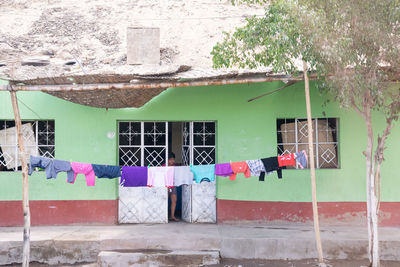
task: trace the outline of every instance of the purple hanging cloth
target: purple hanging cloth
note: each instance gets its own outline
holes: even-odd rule
[[[120,183],[123,187],[138,187],[147,186],[148,171],[147,167],[124,166],[122,166],[122,171]]]
[[[232,175],[234,173],[233,171],[230,163],[218,163],[220,164],[215,164],[215,175],[219,176],[223,176],[226,177]]]

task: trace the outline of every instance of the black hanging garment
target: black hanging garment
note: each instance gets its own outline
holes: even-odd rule
[[[270,158],[265,158],[261,159],[267,173],[268,172],[277,171],[278,177],[280,180],[282,177],[282,170],[279,166],[278,159],[277,157],[268,157]],[[259,181],[264,181],[265,173],[266,172],[261,172],[260,176],[259,177]]]

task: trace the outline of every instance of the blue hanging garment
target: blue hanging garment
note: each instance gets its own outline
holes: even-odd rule
[[[121,168],[120,166],[108,165],[104,165],[92,164],[92,167],[96,176],[99,178],[116,178],[121,176]]]
[[[211,164],[213,165],[192,165],[191,167],[192,173],[193,171],[195,181],[196,183],[200,183],[203,179],[204,182],[206,180],[204,178],[208,179],[211,182],[215,180],[215,164]]]

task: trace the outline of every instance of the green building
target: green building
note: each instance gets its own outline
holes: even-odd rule
[[[283,89],[285,82],[295,78],[282,75],[272,75],[268,69],[246,70],[212,70],[211,53],[213,47],[223,36],[222,31],[231,31],[244,24],[247,17],[265,15],[264,8],[259,6],[232,5],[230,1],[156,1],[149,4],[139,4],[135,1],[115,0],[107,6],[94,1],[50,1],[45,5],[39,5],[34,1],[16,5],[11,2],[1,5],[9,16],[3,16],[0,45],[0,226],[23,225],[21,168],[19,163],[14,118],[7,80],[18,90],[19,107],[24,125],[26,148],[29,153],[69,161],[102,164],[155,166],[164,164],[169,151],[176,153],[176,161],[182,165],[224,163],[265,158],[308,149],[304,85],[302,81]],[[366,204],[365,158],[362,153],[366,147],[366,132],[364,120],[355,112],[341,108],[327,96],[322,94],[311,83],[311,98],[317,168],[316,172],[317,194],[321,224],[365,224]],[[283,170],[282,180],[274,172],[262,181],[257,177],[246,178],[240,173],[234,181],[219,176],[209,188],[183,187],[178,205],[183,219],[189,222],[257,221],[262,222],[312,222],[310,171],[294,166]],[[60,225],[82,223],[165,222],[168,206],[166,189],[157,192],[148,188],[129,191],[120,188],[118,179],[96,179],[93,187],[86,186],[85,177],[79,173],[74,184],[66,183],[66,173],[60,173],[56,179],[47,179],[44,171],[36,171],[28,178],[32,225]],[[400,168],[398,153],[400,149],[400,126],[397,122],[388,138],[382,168],[381,225],[400,226]],[[376,134],[383,129],[385,121],[378,113],[373,116]],[[253,101],[247,101],[266,93],[271,93]],[[126,222],[122,214],[131,216]],[[193,215],[206,214],[204,219]]]
[[[268,82],[168,88],[139,108],[108,109],[91,107],[73,103],[42,92],[18,92],[21,120],[32,125],[39,154],[65,160],[90,163],[124,165],[160,165],[165,162],[167,150],[175,152],[177,162],[183,164],[202,164],[232,162],[263,158],[307,149],[307,135],[304,85],[301,81],[284,89],[249,103],[251,98],[281,87],[284,82]],[[316,174],[319,212],[323,224],[364,223],[366,210],[365,159],[362,153],[366,145],[366,130],[362,118],[351,110],[342,109],[334,102],[324,103],[330,96],[322,95],[311,85],[312,114],[314,126],[317,130],[314,135],[317,167]],[[312,222],[310,174],[308,169],[301,169],[297,166],[283,170],[283,179],[278,179],[276,172],[266,177],[264,182],[257,177],[245,178],[243,174],[239,174],[233,182],[226,177],[216,177],[216,217],[218,222],[239,221],[271,222],[275,221]],[[119,179],[97,179],[94,187],[87,187],[83,174],[78,175],[75,184],[66,183],[66,174],[61,174],[55,179],[46,179],[45,173],[38,171],[29,177],[32,225],[44,225],[82,223],[96,223],[113,224],[118,222]],[[400,127],[396,124],[388,140],[382,172],[382,186],[381,225],[400,225],[399,168],[397,154],[400,147]],[[7,165],[7,160],[3,154],[0,160],[1,169],[0,176],[0,226],[22,225],[23,221],[22,210],[22,178],[17,166]],[[13,127],[13,113],[9,93],[3,90],[0,94],[0,131]],[[377,131],[383,127],[382,119],[377,114],[374,118]],[[105,97],[105,92],[90,92],[97,97]],[[79,101],[90,100],[82,96]],[[114,94],[109,100],[117,99]],[[68,98],[66,94],[57,96]],[[100,103],[96,98],[92,102]]]

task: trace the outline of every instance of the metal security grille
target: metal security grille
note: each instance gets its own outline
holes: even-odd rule
[[[168,138],[167,134],[168,130],[168,122],[119,122],[119,165],[124,166],[160,166],[165,163],[166,163],[168,147]]]
[[[182,140],[182,161],[183,165],[189,166],[192,162],[192,156],[191,158],[192,152],[192,146],[191,148],[192,140],[192,123],[190,122],[185,122],[183,123]]]
[[[25,146],[25,157],[29,160],[29,155],[43,156],[51,158],[55,158],[55,124],[54,120],[38,120],[34,121],[22,121],[22,130]],[[16,171],[21,170],[20,158],[18,150],[18,140],[15,122],[11,120],[2,120],[0,123],[0,171]]]
[[[337,136],[338,130],[338,118],[317,118],[312,120],[313,126],[313,135],[315,156],[316,168],[338,168],[338,140]],[[277,119],[277,132],[278,154],[281,155],[288,154],[303,150],[309,155],[308,142],[308,127],[306,119]],[[297,166],[295,167],[287,167],[290,168],[300,168]]]
[[[216,127],[215,122],[184,122],[183,126],[183,130],[182,139],[183,137],[182,155],[183,165],[200,165],[215,164],[215,160],[216,156],[215,152],[216,136]]]
[[[118,123],[119,128],[118,132],[119,136],[119,165],[124,166],[160,166],[167,162],[168,140],[168,122],[135,122],[127,121]],[[125,187],[119,186],[119,211],[118,215],[120,223],[168,223],[168,197],[167,188],[163,187]]]

